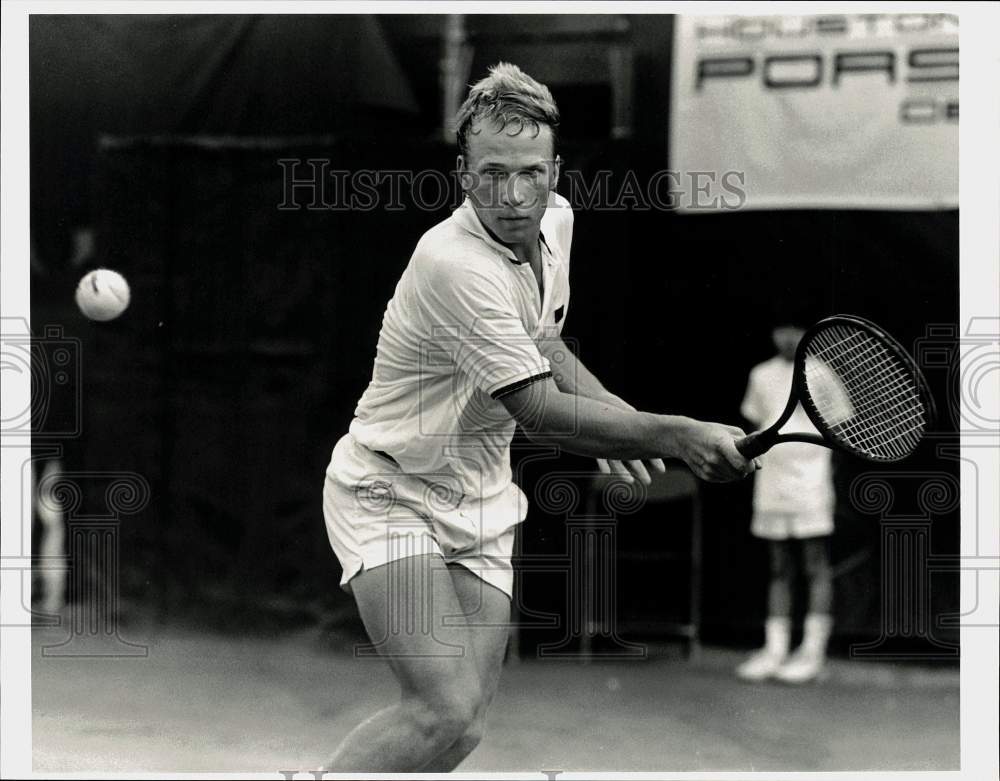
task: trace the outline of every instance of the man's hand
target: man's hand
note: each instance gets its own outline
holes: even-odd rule
[[[736,441],[746,435],[741,428],[724,424],[690,420],[683,426],[677,437],[678,455],[700,479],[712,482],[724,482],[742,479],[762,466],[758,459],[747,459],[739,453],[735,446]]]
[[[598,468],[602,474],[620,476],[630,483],[637,479],[644,485],[649,485],[652,481],[649,471],[651,469],[663,474],[667,470],[662,459],[657,458],[644,460],[631,460],[597,459]]]

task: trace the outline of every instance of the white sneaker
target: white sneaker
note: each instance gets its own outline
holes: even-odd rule
[[[774,674],[775,678],[785,683],[794,684],[799,684],[826,678],[825,661],[824,655],[800,649],[790,656],[779,668]]]
[[[785,660],[784,656],[775,653],[766,649],[762,649],[751,656],[736,668],[736,675],[740,678],[747,681],[760,681],[771,677],[777,673]]]

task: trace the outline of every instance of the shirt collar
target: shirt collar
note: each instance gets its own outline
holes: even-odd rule
[[[489,246],[500,253],[515,265],[522,265],[515,255],[512,250],[494,239],[481,222],[469,198],[467,196],[461,206],[453,212],[453,217],[458,225],[468,232],[480,239]],[[541,230],[539,238],[551,257],[552,252]]]

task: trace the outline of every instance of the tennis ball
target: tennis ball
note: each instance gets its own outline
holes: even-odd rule
[[[89,272],[80,281],[75,292],[75,300],[82,313],[89,319],[102,322],[111,320],[121,315],[130,303],[130,288],[123,276],[113,270],[101,268]]]

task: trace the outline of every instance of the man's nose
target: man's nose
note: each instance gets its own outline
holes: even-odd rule
[[[507,203],[517,206],[521,206],[525,204],[532,195],[530,185],[526,178],[521,175],[514,175],[507,180],[504,190]]]
[[[502,181],[500,186],[496,188],[498,203],[499,206],[507,206],[514,202],[515,198],[514,193],[515,187],[512,178],[508,177]]]

